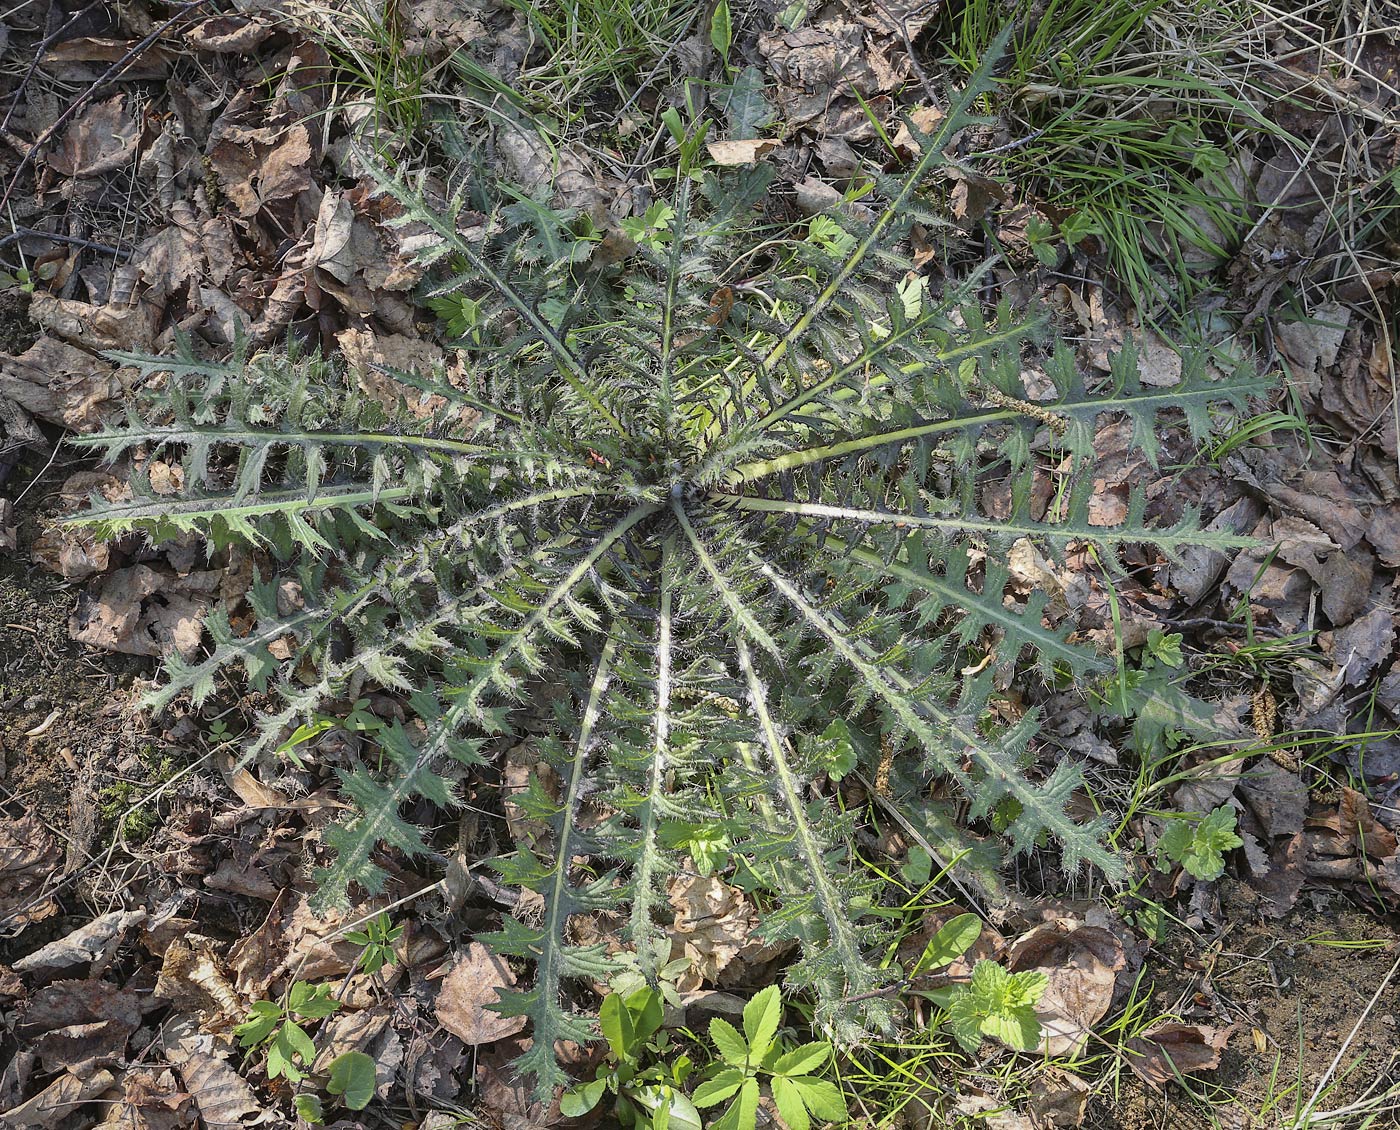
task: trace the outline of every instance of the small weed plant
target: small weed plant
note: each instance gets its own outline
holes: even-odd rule
[[[784,1010],[779,988],[774,984],[758,992],[743,1008],[743,1033],[722,1018],[711,1019],[708,1032],[719,1058],[710,1076],[694,1090],[694,1106],[703,1109],[728,1103],[720,1117],[711,1124],[712,1130],[754,1130],[765,1087],[789,1130],[807,1130],[813,1121],[843,1124],[849,1119],[843,1092],[834,1083],[818,1076],[830,1064],[833,1048],[828,1042],[816,1041],[789,1049],[777,1038]]]
[[[247,1019],[233,1030],[244,1050],[266,1049],[268,1078],[273,1079],[283,1077],[294,1084],[304,1078],[315,1057],[314,1043],[304,1026],[305,1022],[322,1020],[340,1008],[340,1002],[331,997],[331,986],[298,981],[293,983],[283,1001],[261,1000],[253,1003]]]
[[[1202,818],[1173,818],[1157,844],[1159,869],[1168,871],[1177,864],[1197,880],[1212,881],[1224,874],[1224,853],[1244,845],[1244,840],[1236,833],[1236,816],[1231,808],[1221,805]]]
[[[526,734],[553,771],[511,798],[522,814],[549,831],[495,862],[506,883],[540,893],[544,911],[530,921],[507,916],[489,944],[534,966],[533,983],[502,995],[501,1011],[530,1018],[534,1041],[518,1065],[547,1088],[566,1081],[552,1049],[594,1031],[574,984],[606,978],[617,962],[602,944],[579,944],[570,919],[604,910],[621,915],[621,939],[643,970],[670,960],[660,917],[690,829],[725,821],[724,858],[745,869],[769,939],[796,944],[787,984],[811,997],[818,1030],[841,1042],[891,1025],[890,972],[879,967],[881,890],[851,856],[853,817],[830,782],[856,762],[874,780],[888,749],[899,781],[940,777],[967,796],[971,821],[997,817],[1012,852],[1050,844],[1065,868],[1122,873],[1100,820],[1082,823],[1066,811],[1083,778],[1075,762],[1036,766],[1036,712],[1006,727],[987,708],[998,674],[1024,663],[1051,677],[1088,679],[1112,665],[1045,619],[1047,597],[1010,594],[1005,552],[1022,537],[1053,551],[1088,540],[1110,561],[1124,545],[1240,544],[1193,521],[1157,528],[1137,496],[1121,526],[1091,525],[1089,465],[1097,422],[1126,415],[1149,459],[1165,412],[1200,436],[1218,403],[1239,405],[1268,385],[1245,375],[1210,381],[1197,365],[1172,389],[1143,388],[1126,352],[1102,386],[1087,388],[1064,344],[1047,350],[1040,318],[982,302],[986,274],[935,289],[907,259],[911,225],[933,223],[918,194],[989,86],[996,43],[903,177],[876,181],[874,219],[830,215],[844,238],[815,241],[774,213],[764,166],[714,173],[683,159],[657,187],[666,196],[609,255],[586,220],[516,196],[473,230],[462,198],[436,209],[410,184],[386,179],[383,192],[430,235],[416,242],[438,300],[458,296],[460,368],[451,375],[394,372],[404,403],[390,412],[327,361],[286,352],[213,363],[192,356],[126,359],[166,378],[123,424],[76,441],[118,457],[139,449],[183,462],[187,492],[161,498],[137,475],[133,500],[95,503],[80,519],[111,535],[141,528],[156,540],[196,529],[214,545],[252,541],[273,564],[248,595],[258,623],[241,635],[220,611],[210,614],[208,656],[171,662],[154,706],[187,692],[197,703],[238,667],[271,704],[245,743],[244,758],[272,755],[291,733],[376,689],[397,696],[405,716],[370,732],[339,776],[353,812],[325,830],[317,907],[383,889],[382,846],[422,858],[429,844],[404,813],[424,802],[451,809],[457,783]],[[729,1047],[741,1122],[764,1070],[795,1116],[801,1073],[754,1052],[759,1027]],[[1076,472],[1049,513],[1035,509],[1031,473],[1045,455]],[[1056,390],[1032,403],[1021,378],[1024,352],[1040,349]],[[982,505],[995,481],[1010,483],[1009,503],[993,514]]]
[[[625,995],[616,991],[605,997],[600,1007],[600,1028],[610,1053],[593,1080],[566,1091],[561,1098],[561,1111],[567,1118],[579,1117],[593,1110],[608,1092],[614,1096],[613,1110],[621,1125],[649,1127],[653,1130],[701,1130],[701,1117],[683,1088],[695,1067],[689,1056],[682,1053],[667,1061],[673,1046],[668,1032],[662,1029],[666,1003],[660,991],[645,986]]]
[[[339,1010],[341,1003],[332,996],[332,985],[293,981],[283,1000],[255,1000],[246,1019],[233,1030],[241,1048],[248,1051],[266,1050],[266,1072],[269,1079],[284,1078],[289,1084],[298,1085],[309,1078],[316,1055],[315,1044],[305,1025],[320,1021]],[[330,1061],[324,1081],[326,1092],[351,1110],[362,1110],[374,1096],[377,1078],[375,1063],[367,1053],[352,1051],[340,1054]],[[293,1098],[298,1115],[309,1123],[324,1121],[324,1104],[314,1091],[301,1091]]]

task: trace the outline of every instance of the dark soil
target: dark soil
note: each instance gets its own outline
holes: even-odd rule
[[[34,343],[38,335],[38,328],[28,317],[29,300],[27,295],[12,291],[0,293],[0,351],[14,355],[21,353]]]
[[[1400,1050],[1397,1045],[1400,1005],[1400,985],[1393,981],[1369,1011],[1367,1005],[1400,954],[1400,936],[1393,925],[1351,905],[1342,895],[1322,890],[1305,893],[1297,909],[1281,921],[1229,923],[1213,947],[1186,930],[1169,933],[1148,959],[1152,1014],[1175,1012],[1192,1021],[1211,1023],[1226,1015],[1237,1024],[1217,1070],[1193,1085],[1199,1099],[1172,1085],[1167,1095],[1141,1084],[1125,1070],[1123,1091],[1093,1104],[1086,1125],[1101,1130],[1194,1130],[1216,1127],[1252,1130],[1290,1126],[1296,1110],[1304,1108],[1346,1044],[1314,1109],[1319,1112],[1334,1111],[1400,1080]],[[1363,1125],[1361,1115],[1328,1126]]]
[[[99,794],[119,760],[140,744],[139,723],[130,715],[131,688],[136,675],[150,667],[147,661],[86,648],[69,639],[68,622],[82,585],[67,582],[30,561],[27,548],[42,529],[45,501],[73,468],[54,464],[43,470],[48,453],[33,453],[10,473],[9,485],[26,494],[18,513],[19,551],[0,557],[0,788],[6,803],[37,812],[68,844],[66,870],[85,862],[101,827]]]

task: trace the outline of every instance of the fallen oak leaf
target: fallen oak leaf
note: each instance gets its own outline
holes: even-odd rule
[[[1137,1075],[1150,1085],[1161,1087],[1181,1076],[1214,1069],[1219,1065],[1221,1056],[1235,1025],[1222,1028],[1202,1025],[1167,1023],[1150,1028],[1125,1042],[1128,1064]]]

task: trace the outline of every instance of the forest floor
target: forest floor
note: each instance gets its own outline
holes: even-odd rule
[[[635,234],[647,224],[650,178],[675,148],[663,114],[710,121],[709,160],[776,165],[773,195],[795,224],[863,205],[871,170],[898,170],[911,152],[905,116],[924,129],[1006,19],[1019,26],[984,125],[928,194],[947,222],[924,234],[930,275],[997,256],[987,293],[1045,307],[1090,374],[1133,347],[1147,385],[1170,387],[1190,351],[1278,375],[1276,394],[1196,448],[1173,431],[1155,467],[1116,424],[1097,434],[1096,507],[1111,522],[1133,487],[1260,541],[1258,549],[1165,562],[1146,549],[1115,580],[1085,556],[1012,562],[1026,582],[1051,585],[1081,632],[1118,656],[1121,675],[1181,685],[1212,707],[1220,739],[1141,744],[1064,704],[1049,755],[1087,758],[1094,803],[1119,821],[1114,846],[1134,859],[1127,891],[1069,881],[1025,858],[990,882],[954,867],[903,947],[918,951],[958,908],[985,915],[984,955],[1015,961],[1029,934],[1076,1039],[1026,1055],[990,1044],[969,1057],[916,1005],[899,1040],[853,1050],[832,1065],[858,1125],[902,1127],[1345,1128],[1400,1125],[1400,664],[1395,655],[1400,516],[1395,299],[1400,276],[1400,9],[1377,0],[1161,0],[752,2],[440,0],[114,4],[19,0],[0,29],[0,806],[0,1126],[156,1130],[297,1124],[292,1089],[229,1037],[255,1002],[284,999],[292,981],[337,983],[344,1006],[316,1029],[318,1071],[344,1051],[368,1051],[380,1070],[373,1103],[326,1116],[337,1127],[584,1126],[528,1096],[508,1075],[521,1027],[481,1008],[523,976],[471,939],[494,925],[494,903],[471,885],[485,833],[439,818],[439,868],[395,869],[396,959],[371,975],[349,934],[384,904],[328,920],[310,914],[304,849],[341,805],[333,779],[239,767],[233,754],[258,702],[230,684],[201,707],[140,708],[164,653],[197,654],[210,608],[246,620],[256,560],[237,549],[208,557],[196,538],[102,544],[52,525],[94,492],[118,498],[131,467],[104,468],[61,442],[117,414],[137,374],[105,353],[165,353],[185,334],[214,350],[298,339],[340,356],[372,384],[372,362],[426,368],[446,358],[441,328],[356,154],[363,147],[437,185],[499,182]],[[674,892],[676,954],[698,959],[685,997],[694,1029],[778,979],[735,887],[700,879]],[[1170,818],[1225,809],[1238,835],[1218,879],[1157,862]],[[529,757],[469,787],[472,802],[507,821]],[[158,493],[179,492],[180,465],[152,460],[143,470]],[[920,863],[896,837],[883,843],[914,888]]]

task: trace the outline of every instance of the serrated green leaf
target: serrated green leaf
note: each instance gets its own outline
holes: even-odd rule
[[[811,1074],[828,1061],[832,1053],[832,1046],[826,1042],[812,1042],[787,1052],[776,1059],[769,1069],[773,1074],[794,1076]]]
[[[748,1063],[750,1058],[750,1050],[747,1041],[730,1023],[720,1018],[711,1018],[708,1030],[710,1038],[722,1060],[729,1064],[742,1067]]]
[[[781,1077],[775,1077],[771,1084],[772,1095],[779,1114],[789,1130],[809,1130],[810,1120],[804,1103],[796,1087],[791,1080]]]
[[[743,1013],[744,1034],[747,1040],[750,1060],[755,1063],[763,1059],[773,1042],[782,1019],[783,1007],[780,988],[776,985],[770,985],[755,995],[745,1006]]]
[[[791,1079],[790,1083],[812,1115],[825,1121],[843,1124],[850,1118],[844,1095],[839,1088],[831,1081],[803,1077]]]
[[[748,1077],[745,1071],[739,1068],[726,1068],[710,1079],[702,1083],[696,1088],[691,1097],[696,1108],[703,1109],[719,1104],[734,1095],[744,1083]]]

